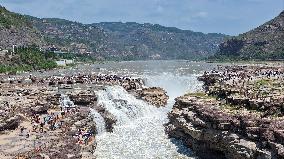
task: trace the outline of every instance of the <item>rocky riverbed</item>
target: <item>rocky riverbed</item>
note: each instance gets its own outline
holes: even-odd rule
[[[174,137],[183,140],[186,145],[194,150],[200,158],[210,159],[215,158],[242,159],[275,159],[284,158],[284,121],[284,111],[283,106],[284,102],[283,85],[284,76],[282,67],[261,65],[259,66],[252,66],[247,65],[243,66],[232,66],[220,67],[212,71],[204,73],[199,79],[204,82],[204,90],[200,92],[187,94],[181,97],[177,98],[173,110],[168,114],[170,121],[166,126],[166,130],[170,137]]]
[[[102,117],[104,121],[106,131],[111,132],[118,119],[102,105],[98,104],[96,91],[104,90],[106,86],[112,86],[114,85],[122,87],[137,98],[142,99],[158,107],[163,106],[167,103],[168,97],[163,89],[155,87],[151,88],[145,87],[143,81],[140,79],[128,77],[121,77],[114,75],[100,75],[88,74],[84,75],[78,74],[79,75],[38,77],[32,76],[18,76],[11,78],[7,76],[0,77],[1,81],[0,86],[1,90],[0,95],[0,158],[13,158],[17,157],[22,158],[94,158],[93,154],[96,148],[96,135],[98,131],[94,111]]]

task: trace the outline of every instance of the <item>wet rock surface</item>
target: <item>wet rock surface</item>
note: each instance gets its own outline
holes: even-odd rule
[[[48,104],[43,104],[35,103],[37,104],[33,107],[31,107],[31,112],[34,114],[46,114],[48,112],[49,106]]]
[[[166,105],[169,98],[169,96],[167,95],[165,90],[161,88],[157,87],[152,87],[148,88],[144,88],[141,90],[137,90],[136,97],[144,100],[150,104],[151,104],[157,107],[162,107]]]
[[[166,126],[166,130],[169,136],[181,139],[201,157],[206,159],[212,158],[245,159],[257,159],[261,158],[274,159],[283,158],[283,137],[284,126],[283,117],[284,113],[281,105],[283,105],[282,92],[283,71],[281,67],[255,66],[226,66],[210,72],[206,72],[199,79],[204,81],[204,92],[192,93],[177,98],[173,110],[168,114],[170,121]]]
[[[86,106],[95,104],[95,103],[97,100],[97,98],[94,92],[90,90],[84,90],[86,91],[81,91],[70,94],[69,96],[71,100],[72,101],[73,101],[75,105],[77,105]]]
[[[10,117],[5,117],[1,119],[0,124],[0,131],[8,130],[12,130],[16,129],[19,125],[21,121],[20,117],[18,116],[14,116]]]
[[[115,125],[117,121],[116,117],[103,107],[101,106],[96,106],[96,109],[101,115],[104,119],[105,123],[105,128],[107,132],[113,132],[114,125]]]

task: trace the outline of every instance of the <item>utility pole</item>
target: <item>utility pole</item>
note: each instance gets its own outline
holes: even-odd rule
[[[14,52],[15,54],[16,45],[13,45],[12,48],[12,52],[11,56],[13,56]]]

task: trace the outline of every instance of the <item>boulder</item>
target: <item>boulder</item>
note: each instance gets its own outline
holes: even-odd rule
[[[19,125],[21,121],[21,120],[20,116],[14,116],[9,118],[8,118],[0,121],[0,131],[8,130],[12,130],[16,129]]]
[[[49,108],[49,106],[47,105],[38,105],[36,106],[31,108],[32,113],[37,114],[47,114],[47,112]]]
[[[81,105],[86,106],[92,104],[97,101],[97,97],[96,96],[93,92],[89,91],[82,91],[76,94],[73,94],[69,96],[71,101],[73,101],[75,105]]]
[[[103,111],[105,112],[102,114],[103,119],[104,117],[105,123],[105,127],[108,132],[112,132],[113,131],[113,127],[115,123],[116,125],[117,120],[114,115],[113,115],[107,111]]]
[[[166,105],[169,98],[164,89],[157,87],[152,87],[148,88],[143,88],[143,89],[138,91],[137,96],[138,98],[142,99],[151,104],[157,107],[161,107]]]

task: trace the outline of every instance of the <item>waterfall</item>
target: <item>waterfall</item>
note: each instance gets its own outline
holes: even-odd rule
[[[96,111],[96,110],[91,108],[90,111],[91,109],[91,113],[94,118],[94,121],[96,124],[97,135],[99,135],[105,132],[105,123],[104,119],[101,115],[101,114]]]
[[[200,90],[202,87],[202,82],[198,81],[197,78],[199,76],[198,74],[184,75],[179,75],[169,72],[165,72],[155,75],[145,75],[144,80],[146,85],[152,87],[160,87],[165,89],[170,98],[169,100],[173,102],[175,98],[179,96],[181,96],[188,92],[192,92]]]
[[[180,144],[178,146],[172,142],[165,133],[163,124],[164,124],[168,121],[167,116],[168,108],[157,108],[142,101],[137,99],[124,90],[122,87],[116,86],[111,86],[103,90],[98,92],[98,104],[104,107],[117,118],[117,122],[112,133],[106,132],[100,134],[96,136],[97,144],[97,148],[94,154],[97,159],[109,159],[113,158],[120,159],[133,158],[137,159],[163,158],[190,158],[191,152]]]
[[[70,100],[69,96],[62,94],[61,95],[60,102],[60,106],[63,108],[69,108],[74,107],[74,102]]]
[[[114,86],[110,87],[106,87],[105,90],[99,91],[98,96],[98,105],[100,105],[104,107],[112,114],[117,118],[117,125],[120,125],[125,124],[129,122],[132,122],[132,120],[137,118],[142,117],[147,114],[150,114],[154,112],[153,106],[150,106],[146,103],[141,100],[137,100],[134,96],[130,95],[123,87],[117,86]]]

